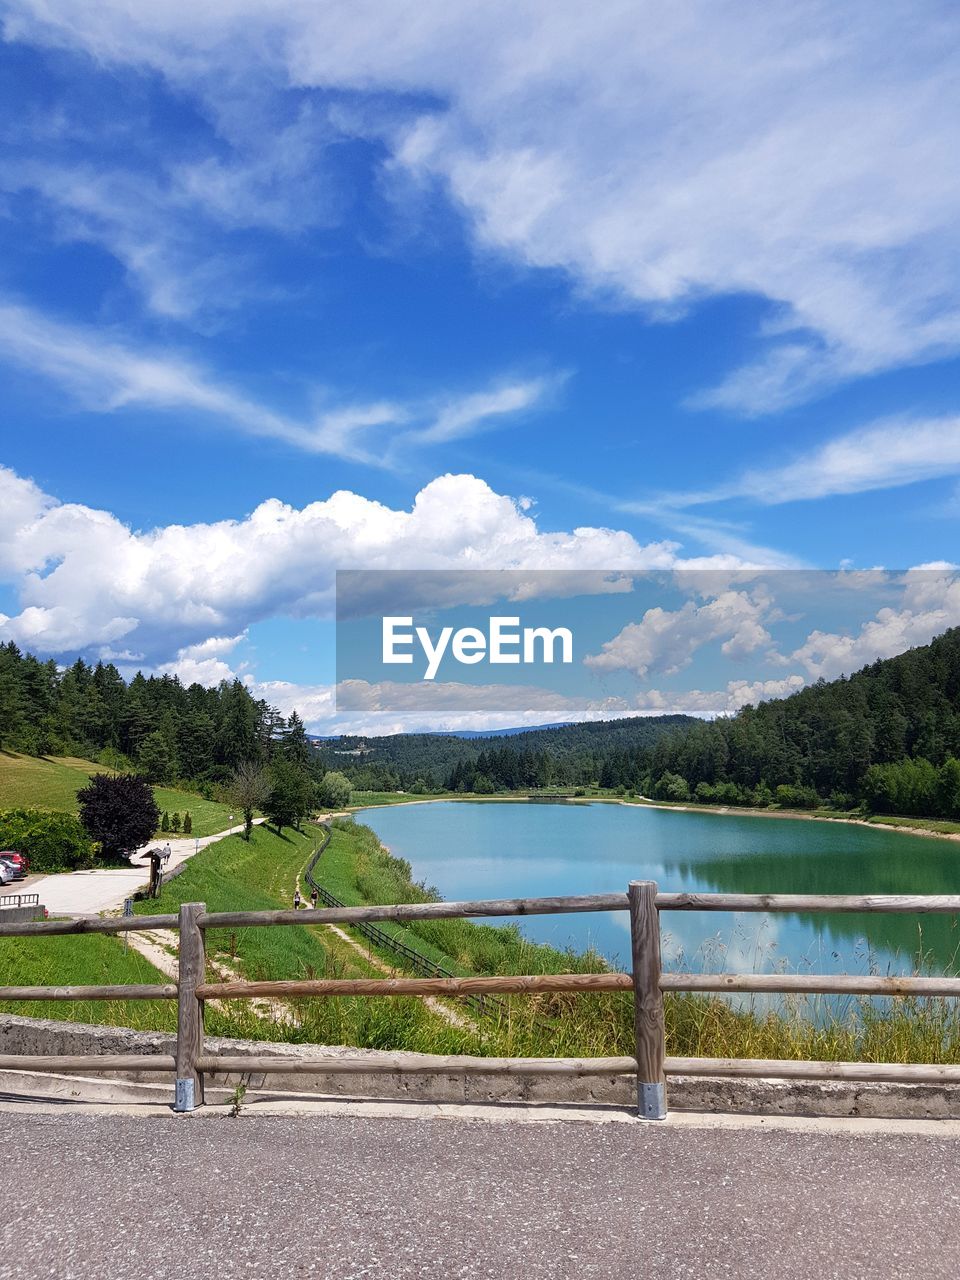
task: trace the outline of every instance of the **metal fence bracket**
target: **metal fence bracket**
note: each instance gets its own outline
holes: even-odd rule
[[[193,1078],[177,1078],[175,1082],[175,1092],[174,1111],[180,1113],[192,1112],[195,1108],[195,1082]]]
[[[638,1088],[638,1114],[640,1118],[648,1120],[661,1120],[666,1118],[667,1111],[666,1106],[665,1087],[663,1083],[639,1083]]]

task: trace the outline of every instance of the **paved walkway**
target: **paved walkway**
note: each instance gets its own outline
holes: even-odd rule
[[[960,1237],[954,1228],[960,1189],[960,1139],[872,1132],[864,1135],[642,1124],[505,1123],[342,1117],[237,1118],[83,1116],[75,1114],[0,1114],[5,1179],[15,1210],[0,1218],[0,1280],[101,1280],[229,1280],[233,1277],[398,1280],[764,1280],[954,1280],[960,1273]]]
[[[143,861],[143,856],[149,848],[170,846],[171,856],[164,869],[165,875],[193,855],[196,851],[227,836],[244,830],[243,823],[206,837],[159,838],[138,849],[139,861],[130,867],[83,871],[26,878],[19,891],[37,892],[51,915],[90,915],[121,908],[125,899],[149,883],[149,861]]]

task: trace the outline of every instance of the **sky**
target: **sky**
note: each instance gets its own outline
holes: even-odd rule
[[[0,638],[63,663],[78,655],[208,683],[238,676],[286,712],[298,705],[318,733],[333,726],[336,569],[649,570],[820,569],[842,571],[954,564],[960,511],[960,14],[952,3],[697,3],[488,3],[184,0],[13,0],[0,4]],[[884,609],[825,621],[811,610],[781,678],[816,679],[809,637],[829,633],[847,664],[888,655],[960,621],[949,574],[931,605],[903,578]],[[693,594],[676,634],[719,598]],[[692,685],[663,692],[660,710],[679,710]],[[708,713],[730,708],[718,683]],[[636,625],[653,605],[637,596]],[[733,678],[756,685],[749,663]]]

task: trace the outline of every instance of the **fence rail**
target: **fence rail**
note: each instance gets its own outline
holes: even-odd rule
[[[359,921],[353,925],[355,931],[375,945],[404,961],[414,972],[424,976],[436,978],[454,978],[458,976],[371,922]],[[323,830],[321,841],[313,853],[305,869],[304,878],[327,908],[344,908],[348,905],[336,897],[320,884],[314,873],[321,858],[331,839],[331,829],[328,822],[316,823]],[[503,1002],[483,995],[464,993],[461,998],[464,1004],[480,1015],[502,1012],[504,1008]],[[329,919],[329,913],[325,911],[325,919]]]
[[[464,978],[439,968],[426,977],[206,982],[205,931],[211,928],[304,925],[303,911],[208,912],[202,903],[183,903],[178,915],[0,923],[0,937],[179,929],[180,937],[177,983],[127,986],[0,987],[0,1000],[176,999],[179,1005],[176,1055],[0,1055],[0,1069],[68,1071],[154,1071],[175,1073],[175,1110],[190,1111],[203,1099],[203,1077],[210,1073],[434,1074],[455,1071],[470,1074],[635,1075],[639,1116],[655,1120],[666,1115],[665,1079],[672,1075],[685,1075],[960,1084],[960,1065],[683,1058],[665,1055],[663,992],[764,992],[959,997],[960,978],[947,976],[762,975],[661,973],[660,913],[664,911],[710,911],[940,913],[960,915],[960,896],[863,895],[853,896],[658,893],[653,881],[632,882],[622,894],[328,908],[323,921],[370,927],[376,921],[536,915],[599,911],[629,911],[632,965],[630,973],[514,975]],[[506,1059],[389,1054],[376,1056],[291,1058],[267,1053],[249,1058],[209,1054],[204,1047],[203,1012],[205,1000],[226,999],[356,996],[439,995],[488,1000],[494,994],[633,991],[635,1052],[633,1057],[595,1058]]]
[[[39,906],[39,893],[9,893],[0,895],[0,912],[4,909],[17,908],[32,906]]]

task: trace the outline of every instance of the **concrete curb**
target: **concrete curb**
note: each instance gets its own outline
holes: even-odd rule
[[[228,1097],[237,1083],[246,1085],[248,1099],[267,1097],[386,1100],[406,1104],[508,1105],[515,1104],[624,1109],[632,1113],[636,1104],[635,1077],[469,1076],[454,1071],[444,1075],[282,1074],[207,1075],[206,1086],[211,1098]],[[670,1077],[668,1086],[670,1112],[786,1117],[883,1118],[918,1120],[960,1120],[960,1086]],[[28,1018],[0,1014],[0,1054],[173,1054],[176,1041],[171,1034]],[[233,1040],[209,1037],[208,1050],[241,1058],[265,1054],[296,1060],[305,1057],[382,1056],[379,1051],[342,1047]],[[141,1089],[150,1088],[151,1100],[170,1099],[173,1084],[153,1072],[104,1073],[89,1083],[104,1091],[97,1100],[109,1097],[109,1088],[137,1084],[136,1098],[145,1099]],[[27,1073],[10,1072],[24,1083]]]

